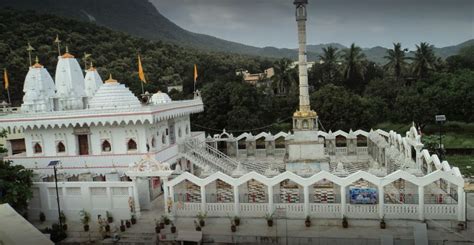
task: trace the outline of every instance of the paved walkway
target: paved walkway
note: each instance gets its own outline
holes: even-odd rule
[[[413,225],[418,221],[397,221],[387,220],[387,229],[380,229],[378,220],[349,220],[349,228],[345,229],[341,227],[341,220],[313,219],[311,228],[305,227],[303,220],[287,220],[283,219],[275,220],[273,227],[268,227],[264,218],[241,219],[241,224],[233,234],[230,229],[230,220],[226,218],[207,218],[205,227],[203,227],[204,240],[212,243],[244,241],[248,243],[259,243],[263,242],[285,244],[288,237],[288,244],[328,244],[332,245],[343,244],[380,244],[381,236],[390,236],[400,244],[413,244]],[[142,211],[141,216],[136,225],[133,225],[121,234],[121,244],[156,244],[157,237],[154,230],[155,226],[155,219],[159,220],[164,212],[164,207],[161,195],[152,204],[152,211]],[[474,223],[468,223],[468,229],[459,233],[455,232],[457,227],[457,222],[440,222],[428,221],[428,235],[430,240],[437,241],[429,244],[474,244],[474,243],[450,243],[446,241],[474,241]],[[69,235],[68,243],[80,242],[84,243],[89,241],[89,234],[91,239],[103,243],[113,243],[109,241],[101,241],[95,224],[91,224],[91,233],[83,232],[82,224],[68,222],[69,227],[68,231]],[[174,218],[173,221],[179,231],[195,231],[194,218]],[[169,232],[170,226],[165,227]]]

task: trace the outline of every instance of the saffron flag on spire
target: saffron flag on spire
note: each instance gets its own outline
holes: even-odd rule
[[[145,76],[142,65],[140,57],[140,55],[138,55],[138,72],[139,78],[143,83],[147,83],[145,77]]]
[[[196,64],[194,64],[194,83],[196,83],[198,75],[197,68]]]
[[[9,83],[8,76],[6,68],[4,70],[4,87],[7,91],[9,87]]]

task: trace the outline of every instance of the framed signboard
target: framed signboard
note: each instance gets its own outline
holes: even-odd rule
[[[377,202],[378,196],[377,189],[373,188],[351,188],[349,194],[350,192],[350,203],[353,204],[376,204]]]

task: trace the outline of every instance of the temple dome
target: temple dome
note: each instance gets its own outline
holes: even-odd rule
[[[125,85],[119,83],[111,77],[103,83],[100,87],[89,102],[89,109],[104,109],[127,108],[137,108],[141,106],[140,101],[133,94]]]
[[[56,95],[59,101],[59,110],[84,109],[83,102],[83,97],[85,97],[85,92],[84,77],[83,72],[78,62],[73,56],[67,52],[63,55],[58,57],[59,59],[57,64],[55,76],[56,88]]]
[[[86,72],[85,79],[84,78],[85,86],[85,92],[87,97],[93,97],[93,96],[95,93],[103,83],[103,82],[100,76],[95,68],[91,66]]]
[[[160,91],[158,91],[158,92],[152,95],[151,100],[150,99],[151,104],[160,104],[172,102],[172,101],[168,94],[164,93]]]
[[[36,60],[36,64],[30,67],[25,79],[23,90],[24,94],[21,110],[25,112],[52,111],[53,109],[53,105],[52,101],[55,94],[55,85],[53,80],[51,76],[45,68],[40,64]]]

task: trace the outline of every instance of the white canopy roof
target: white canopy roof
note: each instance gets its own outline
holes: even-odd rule
[[[89,109],[103,109],[126,108],[140,108],[141,106],[140,102],[131,91],[122,84],[118,83],[119,82],[111,77],[103,83],[92,98],[89,104]]]
[[[19,214],[8,204],[0,204],[0,244],[11,245],[17,244],[20,245],[26,244],[45,245],[53,245],[54,243],[48,239],[47,235],[43,234],[30,223],[26,220]]]

